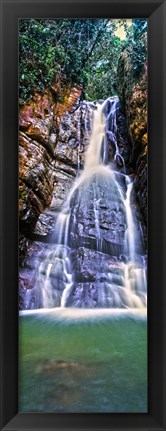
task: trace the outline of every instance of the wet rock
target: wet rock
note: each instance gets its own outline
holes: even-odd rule
[[[19,166],[19,207],[20,231],[23,235],[27,236],[33,232],[40,214],[51,205],[53,190],[55,190],[54,198],[57,200],[57,206],[61,204],[63,199],[63,195],[62,190],[65,186],[63,180],[61,185],[60,171],[68,177],[67,185],[70,183],[69,176],[73,179],[76,174],[78,152],[76,147],[74,150],[72,141],[67,144],[68,138],[66,134],[64,142],[59,142],[59,136],[63,127],[66,123],[65,114],[70,120],[71,138],[73,139],[76,130],[77,122],[73,123],[69,111],[79,107],[78,103],[81,92],[81,87],[79,86],[61,88],[59,81],[57,81],[50,90],[46,89],[44,94],[35,93],[32,100],[20,108],[20,119],[19,123],[20,127]],[[40,219],[36,229],[38,233],[45,234],[44,222]],[[54,96],[61,93],[63,102],[58,102]],[[65,159],[65,152],[69,152],[67,162]],[[20,254],[24,252],[21,244],[21,249]],[[61,128],[61,120],[63,125]],[[27,248],[24,248],[25,253]]]
[[[119,297],[119,308],[124,308],[121,292],[119,294],[116,286],[110,285],[106,282],[85,282],[81,283],[74,283],[73,286],[72,293],[68,299],[66,306],[80,308],[112,308],[117,307],[118,299]],[[123,288],[119,287],[118,289],[122,291]]]
[[[71,140],[72,139],[77,137],[77,128],[76,130],[77,123],[75,119],[76,114],[74,112],[73,116],[72,114],[68,112],[67,114],[62,117],[59,129],[59,141],[65,143]]]
[[[33,233],[38,235],[45,236],[52,232],[54,228],[55,224],[55,213],[50,211],[51,210],[46,209],[39,217],[35,227]]]
[[[52,199],[50,207],[51,210],[54,211],[60,209],[65,201],[66,201],[69,191],[71,188],[74,181],[75,177],[68,172],[63,171],[61,170],[55,169],[55,175],[56,187],[55,187],[52,195]]]
[[[104,281],[108,279],[108,274],[113,274],[118,275],[122,273],[121,265],[116,257],[112,257],[108,255],[95,250],[91,250],[87,248],[83,247],[79,247],[79,248],[75,250],[70,253],[70,257],[74,275],[75,282],[83,282]]]
[[[26,255],[28,250],[29,241],[28,240],[24,235],[20,233],[19,236],[19,263],[21,266],[24,265],[25,259],[26,259]]]
[[[79,143],[76,138],[70,138],[68,141],[68,146],[73,149],[77,148],[79,145]]]
[[[62,143],[59,141],[56,147],[56,156],[59,161],[61,161],[66,164],[69,165],[73,166],[76,170],[78,162],[78,154],[75,150],[74,152],[73,149],[68,143],[68,139],[62,146]]]
[[[135,174],[134,184],[136,192],[138,204],[142,214],[142,222],[141,220],[145,243],[147,242],[147,67],[145,63],[142,73],[137,80],[137,82],[134,81],[132,71],[132,66],[128,52],[124,50],[119,61],[118,70],[118,91],[122,104],[123,111],[127,119],[128,128],[130,139],[131,156],[130,157],[130,166]]]
[[[56,104],[56,110],[49,111],[48,106],[43,115],[49,118],[39,117],[26,125],[25,117],[22,129],[20,143],[20,155],[21,159],[20,168],[20,228],[25,234],[29,231],[39,236],[42,242],[42,237],[49,235],[51,244],[43,244],[35,250],[29,250],[29,258],[24,260],[24,269],[20,276],[20,307],[24,308],[57,307],[61,305],[62,295],[67,285],[70,291],[66,299],[66,306],[89,308],[100,307],[124,307],[128,305],[124,291],[124,267],[126,260],[125,252],[126,212],[124,202],[127,190],[125,177],[122,173],[124,169],[123,158],[132,172],[131,161],[131,148],[128,144],[125,119],[119,105],[117,112],[117,119],[119,130],[117,134],[119,153],[114,161],[116,147],[111,137],[108,143],[108,164],[113,163],[119,173],[111,174],[111,170],[105,175],[92,175],[91,180],[82,184],[74,193],[70,203],[72,208],[67,208],[67,212],[71,213],[69,224],[70,237],[68,247],[57,245],[57,226],[56,219],[59,211],[65,203],[75,178],[79,173],[79,169],[83,167],[93,119],[94,104],[93,109],[89,102],[80,103],[78,99],[71,111],[65,111],[63,104]],[[140,187],[138,177],[134,181],[137,196],[141,199],[143,191]],[[141,153],[137,161],[137,170],[142,175],[142,165],[145,159]],[[137,213],[137,206],[132,193],[131,197],[133,213]],[[22,238],[22,250],[28,251],[28,245]],[[144,155],[146,150],[145,135],[144,137]],[[72,269],[68,258],[69,253]],[[138,254],[140,245],[137,245]],[[124,125],[120,126],[123,121]]]
[[[115,118],[116,126],[112,124],[114,119],[110,116],[111,106],[110,99],[108,102],[108,106],[106,109],[106,127],[108,150],[108,161],[113,161],[116,151],[116,142],[118,147],[119,155],[117,155],[116,160],[115,167],[116,165],[116,170],[122,171],[124,174],[124,165],[128,173],[128,166],[130,161],[131,147],[130,136],[128,132],[126,117],[123,114],[120,101],[117,101],[116,105]]]
[[[137,168],[137,174],[135,177],[135,179],[134,184],[138,200],[139,206],[140,209],[143,216],[143,219],[147,226],[147,189],[148,191],[147,184],[147,155],[143,155],[145,154],[141,155],[138,161]],[[143,222],[142,225],[144,226]]]
[[[93,178],[90,183],[76,191],[71,204],[72,208],[74,208],[71,214],[70,229],[71,233],[70,244],[73,248],[77,247],[81,238],[89,237],[96,240],[96,249],[97,247],[97,240],[99,244],[104,240],[104,242],[118,245],[123,247],[124,243],[125,230],[126,226],[126,220],[124,204],[122,197],[117,187],[115,182],[106,178]]]
[[[42,307],[42,304],[41,291],[35,287],[34,288],[35,280],[34,271],[31,271],[27,269],[23,269],[25,270],[20,271],[19,280],[19,308],[20,310],[33,309],[37,309]]]
[[[43,258],[43,251],[45,250],[46,246],[46,245],[40,242],[36,242],[31,240],[28,240],[28,244],[27,253],[24,258],[24,262],[20,270],[23,271],[23,269],[32,270],[36,269],[39,265],[39,261]]]
[[[20,184],[19,185],[19,193],[20,197],[19,202],[20,224],[21,228],[25,233],[27,229],[32,230],[40,214],[51,202],[51,196],[54,184],[54,174],[51,165],[51,159],[45,148],[35,141],[33,141],[21,132],[20,135],[19,169]]]
[[[36,309],[45,307],[49,308],[60,307],[62,295],[67,283],[71,282],[71,270],[68,258],[69,248],[61,245],[58,246],[53,244],[46,244],[38,242],[31,242],[28,251],[28,256],[24,262],[24,266],[20,268],[19,287],[19,303],[20,309]]]
[[[77,176],[76,175],[76,166],[72,166],[72,163],[71,165],[63,162],[62,160],[55,160],[54,166],[55,172],[56,174],[58,170],[60,173],[64,173],[72,176],[73,177]],[[58,177],[58,174],[55,176]],[[55,188],[56,190],[56,187]]]

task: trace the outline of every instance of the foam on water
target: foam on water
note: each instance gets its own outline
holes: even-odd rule
[[[112,309],[92,309],[66,308],[61,308],[57,307],[59,308],[30,310],[20,311],[20,316],[33,316],[39,318],[45,318],[49,320],[59,320],[65,323],[65,322],[93,321],[99,322],[103,320],[110,320],[127,318],[137,320],[146,320],[147,316],[147,312],[146,308],[121,309],[116,308]]]

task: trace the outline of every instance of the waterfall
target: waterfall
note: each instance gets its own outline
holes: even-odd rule
[[[95,186],[93,191],[94,193],[94,213],[95,221],[96,235],[97,249],[99,252],[100,248],[100,233],[99,216],[99,205],[100,199],[97,200],[96,190]]]
[[[142,240],[142,236],[139,222],[133,208],[134,194],[132,181],[126,173],[125,163],[118,145],[117,111],[120,100],[116,97],[112,97],[103,102],[92,104],[93,125],[85,157],[84,169],[79,172],[56,220],[54,235],[54,243],[49,245],[45,250],[45,254],[39,264],[34,288],[42,292],[41,306],[47,308],[57,307],[104,308],[141,308],[146,306],[146,275],[145,252]],[[80,143],[78,149],[78,170],[80,167]],[[110,148],[113,150],[112,159],[107,156]],[[123,171],[119,172],[118,166],[120,159]],[[90,109],[91,103],[86,102],[85,106]]]
[[[136,239],[135,232],[135,227],[132,213],[131,204],[131,194],[133,185],[129,177],[126,177],[126,183],[127,187],[126,198],[124,201],[126,210],[127,226],[125,237],[126,241],[126,246],[127,250],[130,260],[134,260],[135,254],[135,243]]]
[[[86,154],[85,163],[85,169],[84,167],[85,172],[90,171],[90,175],[91,174],[93,169],[94,170],[99,167],[98,166],[102,164],[101,150],[105,137],[105,120],[103,112],[103,104],[100,104],[94,114],[94,118],[93,127],[91,135],[88,149]]]
[[[120,161],[122,165],[123,171],[125,174],[126,172],[126,171],[124,159],[123,157],[120,153],[117,140],[117,133],[118,129],[117,122],[117,108],[119,104],[119,98],[117,97],[115,97],[112,102],[109,98],[108,100],[110,101],[111,105],[109,114],[106,121],[107,139],[108,139],[113,143],[114,147],[114,157],[113,159],[115,162]]]

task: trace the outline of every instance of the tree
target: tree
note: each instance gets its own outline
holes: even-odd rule
[[[47,19],[24,19],[20,21],[19,31],[20,51],[20,102],[22,103],[33,95],[34,88],[38,91],[43,91],[46,86],[50,86],[58,72],[61,76],[63,81],[68,82],[86,84],[86,69],[89,58],[104,33],[107,20],[99,19]]]
[[[20,103],[23,103],[32,97],[34,90],[41,92],[47,87],[51,87],[57,74],[60,77],[62,85],[74,84],[82,84],[85,97],[89,100],[100,99],[104,99],[117,93],[117,70],[119,58],[123,49],[126,49],[131,57],[133,66],[133,73],[136,78],[141,72],[145,60],[146,52],[146,45],[145,41],[146,29],[146,20],[140,19],[133,19],[132,26],[128,27],[125,20],[119,20],[119,22],[109,19],[21,19],[19,27],[20,65]],[[120,24],[125,28],[127,39],[123,40],[116,36],[115,31]]]
[[[132,25],[129,29],[128,27],[127,31],[126,48],[129,55],[131,59],[133,68],[133,79],[137,81],[137,79],[138,81],[143,70],[143,68],[147,58],[147,20],[145,19],[133,19],[132,21]]]

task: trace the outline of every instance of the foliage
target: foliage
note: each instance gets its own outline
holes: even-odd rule
[[[132,25],[128,27],[125,20],[118,21],[107,19],[20,19],[19,29],[20,77],[19,83],[20,99],[21,104],[32,97],[34,90],[43,92],[46,87],[50,87],[58,74],[62,84],[72,83],[73,85],[77,83],[82,84],[84,91],[84,97],[90,100],[105,98],[117,93],[117,69],[119,58],[123,49],[127,49],[132,60],[134,77],[136,77],[140,74],[145,60],[146,52],[145,40],[146,24],[146,20],[134,19]],[[125,41],[116,36],[115,31],[119,24],[125,28],[127,37]]]
[[[81,83],[84,85],[87,79],[86,65],[87,61],[97,42],[102,36],[107,20],[99,19],[53,19],[21,19],[19,27],[20,77],[19,87],[20,91],[20,102],[22,103],[32,96],[34,89],[38,91],[43,91],[46,86],[50,86],[55,78],[57,73],[61,76],[61,81],[76,83]]]
[[[86,89],[87,99],[105,99],[109,96],[117,95],[117,79],[118,81],[117,73],[117,69],[119,57],[122,51],[124,43],[119,37],[115,36],[114,31],[108,27],[105,33],[103,44],[99,44],[97,48],[93,53],[89,61],[91,73],[88,77],[89,79],[87,83]]]
[[[126,29],[126,34],[127,36],[126,41],[126,45],[127,51],[132,62],[133,73],[133,77],[136,81],[139,79],[146,61],[147,57],[147,20],[145,19],[133,19],[132,21],[132,25],[130,28]]]

